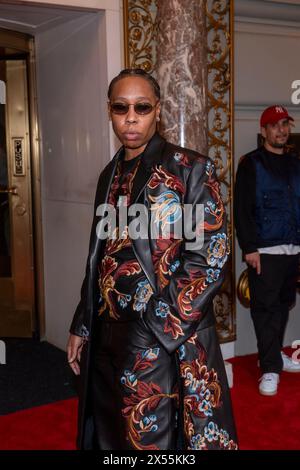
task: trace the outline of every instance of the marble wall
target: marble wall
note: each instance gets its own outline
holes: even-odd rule
[[[207,154],[207,43],[205,5],[205,1],[192,2],[188,0],[166,0],[158,2],[157,15],[157,58],[155,70],[162,92],[162,112],[161,133],[170,141]]]

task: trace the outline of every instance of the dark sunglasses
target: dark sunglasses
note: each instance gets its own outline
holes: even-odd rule
[[[118,102],[110,103],[110,108],[112,113],[115,114],[120,115],[124,115],[128,113],[129,109],[130,106],[134,106],[134,112],[140,115],[145,115],[150,114],[155,107],[158,102],[158,101],[153,105],[149,103],[145,103],[141,102],[133,104],[129,104]]]

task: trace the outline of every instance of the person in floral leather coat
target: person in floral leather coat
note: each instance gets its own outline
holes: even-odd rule
[[[160,91],[157,82],[147,73],[139,69],[126,69],[114,78],[108,90],[109,114],[115,133],[123,145],[100,175],[96,195],[86,272],[81,291],[81,298],[71,326],[68,347],[68,361],[75,374],[80,376],[78,435],[78,447],[82,449],[94,448],[108,450],[203,450],[211,449],[230,450],[238,447],[226,375],[216,332],[212,301],[223,281],[229,246],[226,231],[226,216],[213,164],[210,159],[196,152],[171,144],[159,135],[156,129],[160,114]],[[178,227],[182,227],[183,221],[189,224],[194,240],[183,231],[178,235]],[[128,217],[127,224],[120,224],[125,207]],[[147,217],[137,224],[137,209]],[[202,208],[202,218],[197,216],[196,206]],[[187,217],[183,217],[185,207],[192,208]],[[196,243],[198,234],[202,234],[201,243]]]

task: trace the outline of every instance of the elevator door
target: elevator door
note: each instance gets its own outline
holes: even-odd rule
[[[33,254],[30,165],[30,143],[28,109],[28,98],[26,58],[15,58],[12,53],[8,60],[1,53],[0,66],[0,225],[0,337],[30,337],[35,329]]]

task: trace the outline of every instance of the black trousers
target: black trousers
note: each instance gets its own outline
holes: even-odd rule
[[[289,314],[289,308],[294,304],[296,295],[296,282],[298,271],[299,258],[298,255],[279,255],[261,254],[261,274],[257,275],[256,270],[248,266],[248,271],[250,295],[250,307],[256,335],[260,364],[263,373],[268,372],[280,373],[282,369],[281,349],[283,345],[284,336]]]
[[[91,381],[92,402],[95,431],[95,437],[96,447],[101,450],[157,450],[176,449],[178,437],[178,375],[175,355],[168,354],[152,334],[141,318],[134,321],[120,322],[99,321],[94,340]]]

